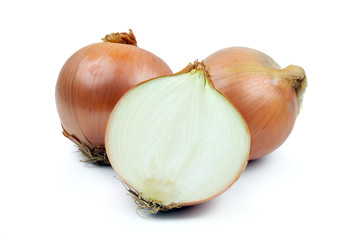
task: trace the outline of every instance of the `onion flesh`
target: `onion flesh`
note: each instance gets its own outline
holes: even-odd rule
[[[236,181],[247,164],[250,148],[250,134],[246,123],[242,116],[225,97],[214,88],[204,68],[203,64],[196,62],[177,74],[153,79],[137,86],[124,95],[114,108],[109,119],[106,132],[106,147],[110,162],[113,168],[129,188],[140,208],[146,208],[151,212],[200,203],[208,200],[222,193]]]

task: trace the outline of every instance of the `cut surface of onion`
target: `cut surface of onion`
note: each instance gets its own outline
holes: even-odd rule
[[[220,194],[230,187],[239,177],[247,163],[250,149],[250,134],[246,123],[241,115],[225,97],[214,88],[202,63],[196,62],[177,74],[157,78],[138,85],[126,93],[116,105],[110,116],[107,127],[105,140],[108,157],[112,166],[135,197],[140,208],[145,208],[153,212],[200,203],[208,200]]]

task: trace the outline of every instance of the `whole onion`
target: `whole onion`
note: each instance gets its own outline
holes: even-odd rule
[[[101,43],[97,43],[84,47],[73,54],[64,65],[59,75],[56,87],[56,102],[58,111],[63,129],[63,134],[78,145],[79,149],[87,156],[87,161],[94,162],[101,164],[109,164],[104,146],[104,140],[106,124],[110,114],[118,100],[131,88],[139,83],[152,78],[173,73],[165,62],[153,54],[145,50],[138,47],[136,39],[131,29],[129,33],[113,33],[106,36]]]
[[[307,86],[307,79],[304,70],[298,66],[291,65],[283,69],[271,58],[262,52],[253,49],[242,47],[232,47],[217,51],[206,58],[204,62],[212,76],[212,80],[216,88],[226,96],[242,114],[246,121],[252,134],[252,142],[250,160],[262,157],[270,153],[279,147],[287,138],[292,130],[303,99],[303,95]]]

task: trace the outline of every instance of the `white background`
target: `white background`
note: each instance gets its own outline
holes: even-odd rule
[[[359,111],[360,67],[359,7],[355,1],[344,0],[340,1],[259,1],[202,1],[198,0],[166,1],[110,1],[106,0],[88,1],[15,1],[0,2],[0,82],[1,126],[0,179],[0,239],[196,239],[216,238],[269,239],[360,239],[360,159],[359,155],[360,143]],[[99,167],[78,162],[83,158],[70,141],[63,137],[55,104],[55,86],[58,74],[65,61],[77,50],[89,44],[97,42],[107,33],[130,29],[134,30],[139,46],[158,55],[176,72],[195,59],[202,59],[219,49],[232,46],[246,46],[265,52],[282,66],[293,64],[302,66],[307,73],[309,84],[302,111],[288,140],[276,151],[264,158],[250,163],[239,180],[224,194],[204,204],[143,218],[136,215],[136,206],[110,167]]]

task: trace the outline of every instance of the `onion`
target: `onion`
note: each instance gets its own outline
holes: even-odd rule
[[[102,39],[104,42],[90,45],[79,50],[70,57],[64,65],[59,75],[56,87],[56,99],[57,109],[60,117],[64,135],[78,145],[79,149],[87,156],[89,162],[96,162],[100,164],[109,164],[105,153],[104,142],[106,123],[113,108],[122,95],[132,87],[141,82],[158,76],[167,75],[172,73],[170,69],[165,62],[153,54],[143,49],[137,47],[136,39],[131,29],[129,33],[113,33]]]
[[[106,149],[111,165],[126,185],[141,209],[154,213],[160,210],[167,210],[178,207],[196,204],[206,201],[220,194],[230,187],[239,177],[247,163],[249,155],[251,138],[246,122],[234,106],[219,92],[214,88],[203,63],[195,62],[177,74],[152,79],[133,88],[123,96],[114,108],[109,119],[106,131]]]
[[[249,127],[252,134],[252,142],[250,159],[256,159],[264,156],[270,153],[279,147],[287,138],[292,130],[303,99],[303,95],[307,86],[307,80],[304,70],[300,67],[291,65],[283,69],[272,59],[263,53],[253,49],[241,47],[233,47],[220,50],[212,54],[204,60],[205,65],[208,67],[215,87],[227,97],[228,97],[244,117]]]

